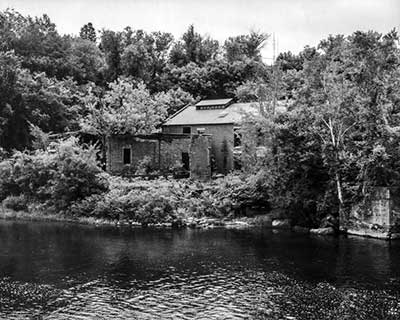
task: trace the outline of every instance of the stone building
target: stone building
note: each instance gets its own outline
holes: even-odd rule
[[[257,103],[233,103],[233,99],[219,99],[217,100],[203,100],[194,105],[188,105],[180,110],[166,121],[162,127],[162,132],[170,134],[182,134],[191,135],[201,133],[210,135],[211,139],[211,152],[213,172],[225,174],[234,169],[234,148],[240,146],[240,137],[238,131],[242,117],[247,112],[253,113],[258,112]]]
[[[196,135],[155,133],[148,135],[114,135],[108,138],[107,143],[107,171],[114,174],[133,174],[137,171],[139,167],[144,165],[148,167],[153,171],[157,171],[160,173],[170,173],[176,168],[188,173],[191,178],[204,180],[210,178],[211,174],[210,155],[210,137],[206,135]]]
[[[257,103],[234,103],[233,99],[219,99],[215,100],[203,100],[194,105],[188,105],[180,110],[168,119],[162,126],[162,132],[149,135],[128,136],[130,135],[113,136],[108,139],[107,152],[107,168],[109,172],[118,174],[129,168],[135,168],[146,158],[153,168],[162,172],[166,172],[180,163],[189,171],[192,177],[202,177],[209,176],[213,173],[227,174],[235,168],[235,151],[240,151],[240,136],[239,131],[241,122],[245,114],[259,114],[259,107]],[[283,110],[282,106],[278,107]]]

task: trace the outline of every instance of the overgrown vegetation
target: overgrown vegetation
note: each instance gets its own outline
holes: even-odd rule
[[[351,205],[366,197],[371,186],[398,186],[400,181],[400,121],[400,60],[398,34],[394,31],[384,36],[375,32],[356,32],[349,37],[332,36],[321,42],[317,50],[306,49],[299,56],[283,55],[278,59],[275,85],[277,90],[262,84],[255,86],[254,94],[264,112],[262,117],[249,117],[242,128],[244,146],[242,156],[247,172],[264,172],[265,181],[272,206],[285,209],[296,222],[308,225],[318,224],[326,214],[337,216],[349,209]],[[289,98],[288,111],[281,113],[275,112],[274,98]],[[249,84],[240,87],[240,93],[249,91]],[[284,59],[294,60],[293,65]]]
[[[63,141],[50,143],[46,149],[33,152],[16,152],[11,157],[0,162],[0,199],[5,200],[3,204],[14,209],[25,206],[29,203],[39,203],[54,210],[67,210],[75,202],[92,195],[102,193],[108,189],[108,182],[102,171],[98,166],[96,158],[96,149],[91,146],[80,146],[75,137]]]
[[[102,171],[96,160],[96,149],[91,146],[81,146],[74,137],[50,143],[46,149],[32,152],[17,152],[11,157],[0,162],[0,199],[5,207],[9,209],[34,211],[39,209],[52,214],[59,213],[71,218],[86,217],[116,221],[129,221],[144,224],[170,223],[180,227],[192,218],[210,217],[215,218],[233,218],[246,205],[266,205],[265,196],[261,194],[260,181],[253,178],[244,183],[240,177],[232,176],[206,183],[191,181],[187,179],[178,180],[161,178],[155,180],[129,179],[111,176]]]
[[[104,134],[110,131],[122,133],[129,131],[144,133],[155,127],[167,117],[187,104],[199,98],[232,96],[236,88],[242,83],[257,77],[268,78],[269,69],[261,60],[260,51],[268,35],[254,33],[230,38],[224,46],[209,37],[201,36],[191,25],[179,40],[166,32],[148,32],[127,27],[122,31],[103,30],[98,34],[91,22],[82,27],[79,37],[59,34],[55,25],[47,15],[40,17],[26,17],[13,10],[0,11],[0,146],[7,150],[31,148],[33,143],[29,133],[30,124],[38,126],[45,132],[60,133],[84,130],[96,134],[101,143]]]
[[[235,210],[236,193],[241,203],[267,200],[271,208],[281,208],[297,224],[317,226],[328,213],[335,216],[348,210],[352,203],[366,197],[370,186],[400,186],[400,65],[399,40],[396,30],[384,35],[372,31],[364,32],[358,31],[348,36],[331,36],[321,41],[317,48],[307,47],[297,55],[288,52],[280,54],[273,67],[263,64],[260,51],[268,38],[267,34],[253,32],[228,38],[223,45],[213,39],[198,34],[191,25],[179,40],[169,33],[132,30],[129,26],[122,31],[102,30],[98,35],[90,22],[83,26],[79,37],[60,35],[48,16],[36,18],[25,17],[11,9],[0,13],[0,196],[8,207],[20,209],[34,202],[70,214],[98,215],[114,219],[121,214],[128,218],[149,223],[157,220],[170,221],[185,216],[188,207],[194,215],[230,215],[221,203],[230,202]],[[94,136],[101,148],[104,161],[105,141],[108,134],[147,133],[158,128],[162,121],[185,105],[201,98],[230,97],[235,96],[240,101],[257,101],[261,111],[258,116],[248,115],[242,126],[242,179],[237,181],[231,178],[199,187],[189,182],[156,181],[162,186],[156,189],[150,182],[117,182],[102,172],[95,160],[95,148],[80,146],[75,139],[56,142],[62,136],[73,134]],[[232,194],[225,195],[222,186],[230,182]],[[145,173],[149,170],[145,160],[137,173]],[[282,113],[279,107],[283,102],[288,109]],[[143,218],[152,211],[156,216]]]

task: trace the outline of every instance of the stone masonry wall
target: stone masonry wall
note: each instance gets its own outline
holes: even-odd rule
[[[184,138],[166,140],[150,139],[143,139],[139,138],[118,136],[109,138],[107,152],[107,170],[112,173],[118,174],[129,167],[134,171],[139,163],[145,157],[149,157],[151,160],[151,167],[155,170],[167,171],[173,167],[177,162],[181,162],[181,152],[189,152],[190,148],[190,137]],[[131,148],[131,164],[127,165],[123,163],[123,148]]]
[[[117,137],[111,137],[108,139],[107,152],[107,170],[111,173],[115,173],[117,174],[123,171],[129,165],[124,165],[123,160],[123,148],[131,148],[131,167],[135,168],[142,159],[146,156],[150,157],[152,160],[152,167],[158,167],[158,140],[146,140],[128,137],[123,137],[119,136]]]
[[[194,179],[207,179],[211,177],[210,168],[210,136],[188,135],[189,136],[172,137],[164,136],[158,139],[142,138],[127,136],[113,136],[108,139],[107,148],[107,171],[113,174],[120,174],[127,171],[131,173],[135,172],[139,163],[146,157],[150,158],[151,168],[165,173],[169,172],[178,165],[182,164],[182,153],[188,153],[189,157],[189,165]],[[131,152],[131,164],[123,164],[123,148],[130,148]]]
[[[193,135],[191,140],[190,151],[190,177],[197,180],[206,180],[210,179],[211,175],[210,156],[210,136],[198,135]]]
[[[211,135],[211,154],[215,160],[215,166],[216,172],[226,174],[233,169],[233,155],[234,139],[233,124],[218,124],[214,125],[190,125],[192,134],[197,134],[197,128],[205,128],[204,134]],[[163,126],[163,133],[169,133],[182,134],[183,127],[187,127],[189,126],[178,125],[174,126]]]
[[[175,166],[181,163],[182,159],[182,153],[185,152],[190,153],[190,145],[191,141],[189,136],[187,139],[175,139],[171,141],[161,141],[160,153],[161,167],[160,165],[161,170],[165,170],[167,171]]]

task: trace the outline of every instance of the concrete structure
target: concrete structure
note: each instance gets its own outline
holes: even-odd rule
[[[182,165],[184,170],[190,174],[190,177],[197,179],[207,179],[211,177],[210,153],[210,137],[203,135],[169,134],[158,133],[149,135],[113,135],[107,139],[107,171],[113,174],[134,174],[140,166],[146,165],[152,171],[157,171],[161,173],[172,173],[172,171]]]
[[[353,206],[351,212],[340,217],[340,226],[341,230],[349,234],[386,239],[394,239],[400,237],[400,198],[397,190],[385,187],[376,187],[371,189],[370,195],[363,202]]]

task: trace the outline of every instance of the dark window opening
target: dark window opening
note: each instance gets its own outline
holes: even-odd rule
[[[234,159],[234,170],[241,170],[242,168],[242,164],[240,159]]]
[[[183,127],[182,132],[184,134],[191,134],[191,127]]]
[[[123,148],[123,164],[131,164],[131,149],[129,148]]]
[[[223,160],[223,171],[226,175],[227,171],[227,157],[228,156],[224,155]]]
[[[234,131],[234,147],[238,147],[241,146],[241,135],[240,130],[239,128],[235,128]]]
[[[185,152],[182,152],[182,160],[183,168],[188,171],[189,171],[190,167],[189,157],[189,153]]]

